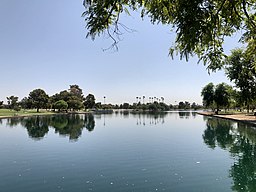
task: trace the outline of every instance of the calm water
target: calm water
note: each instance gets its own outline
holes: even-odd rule
[[[0,192],[32,192],[81,191],[114,192],[187,191],[191,192],[230,191],[256,191],[256,132],[249,126],[239,123],[200,116],[192,112],[171,112],[166,114],[150,115],[120,113],[96,115],[82,115],[33,117],[18,119],[0,119]]]

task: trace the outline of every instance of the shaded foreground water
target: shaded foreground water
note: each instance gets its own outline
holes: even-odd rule
[[[0,120],[0,191],[25,192],[35,191],[39,192],[72,191],[108,191],[115,192],[186,191],[256,191],[256,133],[253,128],[245,124],[219,119],[200,116],[193,112],[170,112],[159,114],[141,114],[119,113],[96,115],[72,115],[66,116],[60,115],[52,116],[6,119]]]

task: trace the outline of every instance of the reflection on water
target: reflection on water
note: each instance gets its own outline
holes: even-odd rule
[[[205,144],[211,148],[218,146],[230,152],[231,156],[236,160],[230,169],[230,176],[233,180],[232,190],[237,191],[247,191],[251,192],[256,190],[256,130],[250,125],[245,124],[237,122],[230,121],[214,118],[206,118],[206,129],[204,132],[203,137]]]
[[[54,128],[55,132],[61,135],[68,136],[70,140],[75,141],[81,136],[83,128],[84,129],[85,128],[90,132],[94,130],[95,124],[94,116],[91,114],[80,115],[76,114],[71,114],[70,115],[66,115],[44,116],[34,116],[30,117],[12,118],[7,119],[6,124],[7,126],[12,127],[19,125],[27,129],[28,135],[32,138],[36,140],[40,140],[41,139],[48,133],[49,129],[50,128]]]
[[[251,126],[240,123],[213,118],[197,116],[195,112],[187,111],[179,111],[164,113],[136,113],[128,111],[115,111],[111,114],[79,114],[18,118],[6,119],[2,120],[3,126],[0,126],[0,151],[1,155],[0,162],[1,169],[0,174],[0,191],[18,191],[23,192],[36,191],[41,192],[46,191],[50,192],[61,191],[109,191],[113,192],[148,191],[189,191],[193,192],[202,191],[212,192],[219,191],[255,191],[256,187],[256,132]],[[55,135],[64,135],[66,139],[57,139]],[[34,142],[29,139],[38,140],[45,138],[42,142]],[[93,131],[93,134],[82,134],[88,131]],[[72,141],[80,142],[67,142],[68,138]]]
[[[48,132],[50,128],[54,128],[55,132],[61,135],[68,136],[70,140],[75,141],[80,137],[84,128],[85,128],[90,132],[94,130],[95,126],[95,122],[94,118],[103,119],[103,126],[107,124],[106,115],[109,117],[114,116],[119,116],[125,118],[129,118],[131,115],[133,119],[136,119],[136,125],[144,125],[142,126],[151,125],[165,124],[165,117],[171,113],[165,112],[152,113],[148,112],[136,112],[124,110],[122,111],[116,111],[110,114],[85,114],[81,115],[77,114],[62,115],[46,116],[40,116],[22,117],[12,118],[6,119],[6,125],[9,127],[14,127],[20,125],[25,128],[26,128],[29,136],[30,137],[36,140],[42,139]],[[174,112],[176,114],[182,119],[188,119],[196,116],[196,112],[184,111]],[[2,120],[0,118],[0,124],[2,124]]]
[[[165,113],[164,112],[160,113],[138,113],[132,114],[135,119],[136,117],[136,125],[144,125],[142,126],[151,125],[164,124],[165,122],[164,117],[165,119],[165,116],[169,113]]]
[[[42,117],[36,116],[37,117],[24,118],[20,119],[20,121],[21,125],[27,129],[28,135],[32,138],[36,139],[40,139],[44,137],[48,132],[49,130],[48,126],[50,122],[50,118],[46,116]],[[17,122],[18,118],[17,120],[16,118],[16,124]]]

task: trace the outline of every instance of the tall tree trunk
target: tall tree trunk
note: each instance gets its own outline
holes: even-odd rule
[[[37,112],[39,112],[39,108],[37,108]]]

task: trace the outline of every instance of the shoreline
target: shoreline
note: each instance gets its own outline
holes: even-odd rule
[[[28,117],[36,116],[40,116],[55,115],[62,115],[77,114],[87,114],[92,112],[69,112],[67,113],[41,113],[35,114],[37,113],[20,115],[6,116],[0,116],[0,119],[17,118]]]
[[[207,116],[219,118],[223,119],[236,121],[245,123],[253,125],[256,125],[256,116],[245,114],[247,113],[239,114],[231,114],[221,115],[217,115],[212,112],[197,112],[197,114]]]

